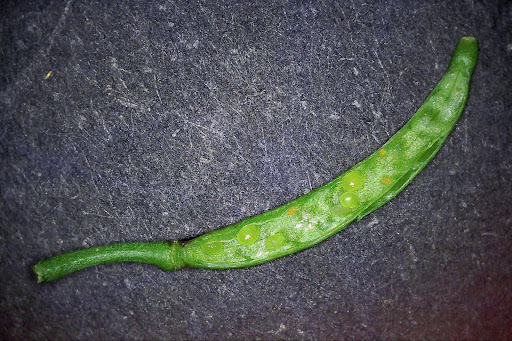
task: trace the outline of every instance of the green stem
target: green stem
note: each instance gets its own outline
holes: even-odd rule
[[[180,255],[181,243],[176,241],[169,242],[144,242],[122,243],[114,244],[98,247],[94,247],[58,255],[44,260],[35,265],[33,269],[38,278],[38,282],[49,281],[55,280],[63,276],[88,267],[104,264],[123,262],[137,262],[155,265],[167,271],[177,270],[186,267],[186,265]]]

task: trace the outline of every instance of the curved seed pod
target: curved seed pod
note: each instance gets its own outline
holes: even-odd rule
[[[434,157],[460,117],[468,97],[470,79],[477,60],[478,48],[476,40],[472,37],[464,37],[459,41],[446,73],[413,117],[383,146],[360,163],[325,185],[283,206],[198,237],[186,242],[122,243],[72,252],[47,259],[33,266],[39,281],[49,281],[89,266],[114,262],[135,261],[157,265],[165,270],[174,270],[186,267],[221,269],[252,266],[311,247],[343,229],[354,220],[359,220],[386,203],[399,193],[428,163]]]

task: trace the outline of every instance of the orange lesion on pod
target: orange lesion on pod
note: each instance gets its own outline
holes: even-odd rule
[[[383,185],[391,185],[393,183],[393,179],[390,177],[384,177],[380,179],[380,183]]]
[[[290,207],[287,211],[287,215],[290,216],[295,214],[298,210],[297,206],[294,206]]]

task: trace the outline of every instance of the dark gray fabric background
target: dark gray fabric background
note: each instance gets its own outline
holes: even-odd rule
[[[130,1],[10,2],[1,6],[0,99],[1,272],[0,281],[0,337],[7,339],[405,339],[509,339],[512,334],[512,225],[511,2],[463,1],[431,2],[397,1],[375,4],[357,0],[350,2],[242,2]],[[221,271],[187,269],[169,273],[141,264],[117,264],[85,270],[49,284],[38,284],[30,269],[36,262],[55,254],[91,246],[128,241],[149,241],[190,238],[273,208],[322,185],[373,152],[406,122],[442,76],[459,37],[472,34],[479,40],[481,51],[465,113],[435,159],[397,198],[358,223],[309,250],[253,268]]]

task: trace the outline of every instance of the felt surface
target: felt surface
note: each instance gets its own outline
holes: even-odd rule
[[[3,6],[0,24],[0,228],[0,337],[6,339],[505,339],[512,335],[512,140],[511,85],[512,57],[511,2],[362,2],[198,2],[160,1],[127,3],[79,1],[55,2],[12,1]],[[481,48],[465,113],[437,156],[395,200],[312,249],[252,268],[221,271],[186,269],[168,273],[151,266],[125,263],[87,269],[51,283],[37,284],[30,267],[46,257],[80,248],[117,242],[187,239],[288,202],[337,176],[378,148],[411,117],[445,71],[458,38],[474,34]]]

